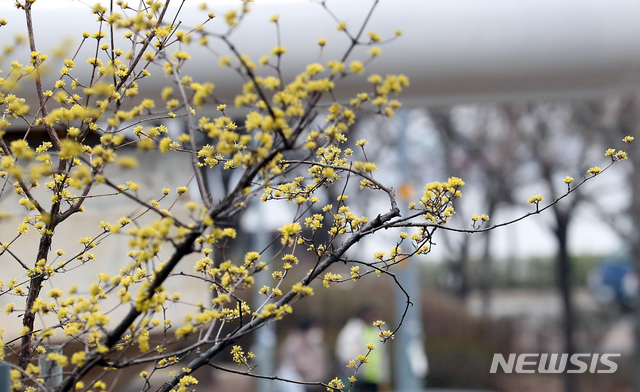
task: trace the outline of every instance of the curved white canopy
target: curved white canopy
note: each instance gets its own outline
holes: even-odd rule
[[[466,102],[478,99],[509,99],[517,97],[577,96],[636,90],[640,84],[640,6],[640,2],[621,0],[494,0],[490,1],[460,0],[453,2],[438,0],[381,0],[367,28],[380,34],[383,38],[392,37],[395,29],[400,28],[404,34],[396,41],[382,46],[383,53],[366,71],[382,73],[404,73],[410,77],[411,85],[403,96],[404,103],[430,104]],[[327,61],[338,57],[349,41],[335,29],[336,22],[318,5],[308,1],[282,0],[257,0],[252,6],[253,10],[232,37],[241,52],[256,60],[276,45],[275,27],[268,20],[272,14],[279,13],[283,44],[288,48],[283,65],[286,79],[303,70],[305,65],[318,59],[317,39],[325,37],[329,42],[321,60]],[[34,4],[33,12],[38,48],[46,54],[65,37],[72,37],[79,44],[82,31],[97,31],[95,16],[89,14],[89,6],[74,0],[41,0]],[[216,83],[216,96],[231,97],[238,92],[238,76],[218,67],[213,55],[194,44],[188,50],[192,57],[185,70],[197,81],[209,80]],[[350,27],[358,26],[373,2],[369,0],[328,0],[327,5]],[[15,31],[25,32],[24,16],[7,1],[0,3],[0,15],[10,22],[0,29],[1,42],[6,43]],[[192,26],[205,19],[205,13],[196,8],[200,1],[187,0],[179,20],[186,26]],[[237,1],[209,1],[210,9],[220,15],[207,26],[219,32],[224,23],[222,13],[233,7],[240,7]],[[351,94],[366,89],[366,77],[351,78],[342,92]],[[164,83],[159,69],[151,70],[157,81],[141,85],[141,93],[156,94],[156,88]],[[95,46],[82,51],[79,58],[84,60],[95,52]],[[353,53],[352,59],[366,57],[366,47]],[[222,43],[211,41],[215,49],[225,53]],[[18,60],[26,62],[26,52]]]

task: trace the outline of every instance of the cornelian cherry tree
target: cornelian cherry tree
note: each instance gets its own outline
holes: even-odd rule
[[[545,210],[606,169],[592,167],[579,182],[566,177],[567,193],[544,206],[543,196],[531,196],[532,212],[512,222],[489,226],[487,215],[472,215],[469,228],[455,229],[446,227],[464,183],[459,177],[425,185],[422,197],[408,205],[409,215],[402,216],[394,192],[375,176],[376,164],[367,159],[365,139],[356,141],[354,150],[346,147],[349,128],[363,112],[390,117],[402,105],[394,98],[409,82],[405,75],[368,75],[369,89],[341,102],[333,93],[346,78],[362,78],[366,65],[382,52],[377,45],[401,36],[399,29],[385,37],[365,27],[379,0],[373,1],[361,26],[348,26],[337,18],[325,0],[317,0],[349,44],[340,58],[323,59],[321,50],[332,43],[318,36],[319,62],[310,64],[289,80],[281,72],[287,49],[280,42],[279,17],[272,17],[279,44],[255,63],[235,46],[231,37],[251,8],[250,0],[219,18],[203,6],[201,23],[186,29],[178,19],[184,0],[171,12],[170,1],[146,0],[136,8],[121,0],[95,5],[90,11],[97,19],[95,33],[83,32],[80,47],[91,47],[95,55],[87,59],[76,54],[57,63],[38,50],[31,14],[38,1],[15,1],[25,17],[30,55],[23,66],[16,58],[0,78],[2,186],[0,196],[20,223],[3,233],[0,254],[3,264],[20,265],[22,276],[0,276],[0,297],[9,298],[2,327],[15,332],[0,339],[0,357],[12,364],[13,390],[47,390],[35,361],[42,356],[64,368],[62,383],[49,388],[58,391],[107,389],[103,374],[131,367],[143,367],[144,390],[184,391],[197,383],[197,370],[205,365],[221,368],[212,361],[222,352],[230,352],[246,375],[253,375],[252,354],[234,343],[237,339],[291,313],[296,302],[314,294],[314,285],[329,288],[336,283],[377,275],[395,279],[392,266],[414,255],[429,253],[437,229],[474,233],[506,225]],[[215,261],[213,255],[235,239],[237,233],[231,224],[252,204],[280,201],[297,207],[269,246],[277,256],[261,261],[264,249],[252,249],[240,260]],[[214,39],[232,55],[217,55],[219,65],[237,71],[239,84],[235,102],[223,102],[213,95],[215,79],[196,82],[184,72],[192,51],[207,48]],[[134,181],[119,181],[122,175],[133,175],[152,150],[187,157],[191,171],[178,188],[144,189]],[[98,197],[134,202],[136,209],[112,222],[99,220],[78,239],[80,250],[55,249],[54,245],[85,214],[85,206]],[[185,305],[179,295],[165,288],[176,277],[207,283],[213,299],[197,303],[182,321],[171,321],[165,314],[169,308]],[[358,259],[348,252],[360,239],[390,228],[404,228],[395,246]],[[129,249],[111,249],[119,273],[86,277],[85,266],[98,262],[94,253],[115,237],[127,237]],[[367,192],[383,193],[389,207],[370,216],[356,216],[354,205]],[[231,186],[219,200],[212,198],[205,173],[214,170],[235,172]],[[351,362],[353,383],[370,350],[392,337],[401,324],[388,328],[379,320],[380,342],[372,342]],[[267,274],[272,283],[259,289],[265,301],[250,306],[239,293],[253,285],[258,274]],[[153,73],[166,75],[161,97],[142,96]],[[244,109],[244,121],[235,123],[227,113],[227,104]],[[338,378],[317,381],[331,390],[346,388]],[[350,264],[350,276],[342,276],[331,269],[337,262]],[[188,193],[188,186],[195,186],[200,199],[175,204]],[[47,352],[52,343],[78,348],[73,352]],[[610,164],[627,158],[624,151],[609,150]],[[337,200],[327,200],[323,190],[331,186],[339,189]],[[169,119],[180,119],[186,132],[168,129]],[[34,144],[28,134],[44,130],[47,140]],[[358,46],[368,46],[368,57],[358,59],[352,54]],[[36,102],[20,97],[27,87],[37,90]],[[49,85],[44,70],[59,69],[59,77]],[[297,258],[305,253],[314,263],[303,267]],[[59,285],[89,280],[84,289]],[[90,70],[82,75],[76,62],[87,62]],[[226,26],[222,33],[207,31],[211,25]],[[166,379],[157,370],[174,366]],[[292,279],[294,269],[303,271],[303,279]],[[204,115],[206,108],[214,107],[216,116]],[[0,25],[25,21],[0,19]]]

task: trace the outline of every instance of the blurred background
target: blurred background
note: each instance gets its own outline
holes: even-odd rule
[[[603,156],[607,148],[624,149],[623,136],[630,135],[639,139],[628,148],[629,161],[616,165],[543,214],[494,231],[469,235],[439,231],[431,254],[414,258],[398,269],[398,277],[414,301],[399,335],[387,347],[388,377],[372,377],[381,390],[486,391],[640,391],[640,339],[640,314],[636,255],[640,250],[640,173],[636,170],[640,146],[640,2],[617,0],[553,0],[489,1],[381,0],[367,28],[389,39],[399,27],[403,36],[382,48],[383,54],[365,69],[365,73],[404,73],[412,83],[401,97],[404,107],[391,119],[362,115],[351,132],[349,144],[366,137],[368,158],[378,165],[377,179],[397,189],[403,205],[420,198],[423,185],[456,176],[466,181],[451,227],[471,228],[471,214],[488,214],[493,225],[533,211],[527,197],[542,193],[545,204],[566,193],[565,176],[581,181],[591,166],[605,167],[611,158]],[[395,327],[407,301],[391,279],[382,277],[341,284],[328,291],[321,288],[288,318],[259,332],[249,344],[259,355],[257,373],[301,377],[306,370],[296,366],[308,361],[324,369],[324,381],[344,373],[336,343],[348,320],[371,313]],[[277,44],[274,31],[269,16],[280,13],[283,43],[289,49],[283,63],[284,79],[290,79],[318,57],[316,38],[329,38],[322,62],[336,58],[349,43],[335,28],[335,21],[319,6],[306,1],[259,1],[233,37],[241,51],[256,60]],[[618,368],[614,374],[509,374],[488,372],[494,355],[514,353],[616,353]],[[43,0],[33,8],[37,40],[44,53],[79,42],[80,32],[97,30],[83,2]],[[277,228],[290,219],[292,211],[277,203],[268,210],[252,207],[238,224],[239,238],[227,254],[240,260],[247,248],[264,248],[277,234]],[[232,71],[212,66],[218,60],[211,52],[194,46],[186,70],[196,81],[213,80],[217,99],[231,103],[241,81]],[[151,188],[184,186],[181,171],[189,171],[189,161],[148,152],[141,160],[145,169],[137,181]],[[213,370],[200,383],[214,391],[301,391],[276,381],[259,381]],[[372,0],[326,1],[337,17],[353,29],[361,23]],[[69,228],[72,241],[107,216],[120,217],[134,205],[93,202],[101,214],[87,212],[83,226]],[[389,231],[359,244],[350,257],[371,261],[373,252],[392,249],[399,232]],[[4,44],[23,31],[22,16],[4,1],[0,11],[10,24],[1,31]],[[353,211],[358,215],[369,215],[385,207],[384,200],[364,194]],[[364,77],[350,79],[336,91],[337,98],[347,98],[370,87]],[[216,169],[207,173],[215,197],[235,179]],[[201,20],[204,14],[189,0],[182,11],[185,25]],[[314,356],[288,361],[288,345],[307,345]],[[126,238],[115,238],[97,259],[114,260],[117,247],[126,247]],[[141,96],[155,96],[168,81],[155,76],[157,82],[140,86]],[[84,273],[91,276],[121,266],[110,261],[99,265],[84,265]],[[222,14],[239,2],[209,2],[209,9]],[[196,301],[202,294],[202,287],[182,287],[183,295]],[[20,217],[0,221],[0,232],[13,230]],[[184,125],[174,122],[166,125],[178,135]],[[243,111],[229,112],[242,122]],[[349,277],[347,267],[333,271]],[[365,47],[352,57],[367,56]]]

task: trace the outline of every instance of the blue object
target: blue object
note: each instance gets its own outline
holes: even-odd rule
[[[7,392],[11,391],[11,380],[10,373],[11,367],[8,363],[1,361],[0,362],[0,392]]]
[[[605,258],[591,271],[588,282],[590,288],[598,302],[605,305],[612,305],[616,303],[625,308],[631,309],[637,306],[638,302],[638,290],[639,286],[638,275],[634,268],[632,259],[619,257],[621,258]]]

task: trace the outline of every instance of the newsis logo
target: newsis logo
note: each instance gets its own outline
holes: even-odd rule
[[[572,365],[566,373],[584,373],[588,371],[591,373],[614,373],[619,366],[609,358],[618,357],[622,354],[596,354],[578,353],[574,354],[569,358],[568,354],[550,354],[524,353],[519,355],[510,353],[507,361],[502,354],[494,354],[493,360],[490,369],[490,373],[496,373],[499,365],[505,373],[512,373],[515,366],[515,373],[564,373],[568,362]],[[598,364],[604,365],[598,369]]]

